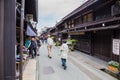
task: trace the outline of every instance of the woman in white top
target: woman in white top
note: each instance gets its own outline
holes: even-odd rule
[[[51,51],[53,43],[53,39],[49,37],[51,36],[49,34],[48,36],[47,43],[48,53],[48,57],[51,58],[52,58],[51,55]]]
[[[62,65],[65,71],[66,67],[67,69],[66,63],[69,51],[68,44],[67,46],[66,42],[62,42],[64,43],[62,44],[60,49],[61,51],[61,57]]]

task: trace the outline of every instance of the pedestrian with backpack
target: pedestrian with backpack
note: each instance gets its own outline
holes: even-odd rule
[[[61,54],[61,60],[63,68],[65,71],[67,68],[67,63],[66,65],[68,56],[69,51],[68,44],[67,46],[66,41],[64,41],[61,46],[60,48]]]

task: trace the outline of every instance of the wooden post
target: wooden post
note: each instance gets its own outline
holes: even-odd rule
[[[0,0],[0,80],[16,80],[15,61],[15,45],[16,39],[15,41],[16,35],[16,9],[15,11],[16,4],[16,0]]]
[[[23,36],[25,35],[23,35],[24,21],[24,10],[25,0],[22,0],[21,5],[21,23],[20,30],[21,28],[20,35],[20,68],[19,66],[20,70],[20,74],[19,79],[22,80],[23,74]]]
[[[119,73],[120,71],[120,39],[119,41]]]
[[[3,56],[4,55],[3,52],[3,29],[4,25],[3,27],[4,16],[3,18],[4,14],[4,10],[3,5],[4,7],[4,1],[2,0],[0,0],[0,80],[4,80],[4,69],[3,64],[4,66],[3,59],[4,59]]]

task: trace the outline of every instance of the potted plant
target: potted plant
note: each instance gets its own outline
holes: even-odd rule
[[[71,51],[74,51],[74,47],[78,41],[75,39],[69,39],[68,38],[67,43]]]
[[[108,69],[113,72],[116,73],[120,72],[119,71],[119,63],[116,61],[109,61],[108,64]]]
[[[61,45],[60,41],[56,41],[56,46],[60,46]]]
[[[55,36],[51,36],[51,37],[54,41],[56,37]]]

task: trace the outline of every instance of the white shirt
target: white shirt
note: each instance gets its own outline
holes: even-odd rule
[[[48,38],[47,41],[48,45],[53,45],[53,39],[52,38]]]
[[[69,50],[68,45],[65,43],[63,43],[61,47],[62,52],[61,53],[61,58],[67,59]]]

